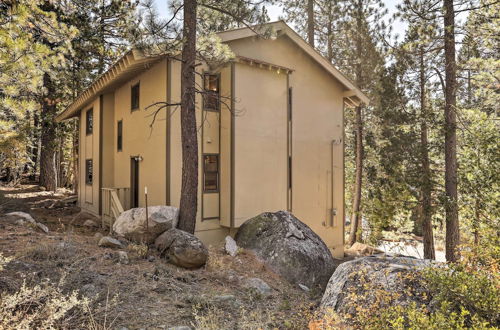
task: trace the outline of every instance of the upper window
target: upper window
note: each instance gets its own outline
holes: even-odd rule
[[[92,185],[93,183],[93,163],[92,159],[87,159],[85,165],[85,181],[87,185]]]
[[[131,87],[131,109],[132,111],[137,110],[139,109],[140,91],[140,83],[137,83]]]
[[[93,110],[92,108],[88,110],[87,109],[86,116],[86,133],[87,135],[92,134],[93,130]]]
[[[219,155],[215,154],[205,154],[204,157],[204,192],[218,192],[219,188]]]
[[[122,151],[123,135],[123,124],[122,120],[119,120],[117,123],[117,151]]]
[[[211,74],[206,74],[203,76],[204,80],[204,96],[203,100],[204,110],[213,111],[219,111],[220,107],[219,80],[219,75]]]

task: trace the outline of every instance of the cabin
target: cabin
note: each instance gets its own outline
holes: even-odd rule
[[[344,230],[344,110],[369,100],[358,88],[281,20],[267,25],[275,31],[275,38],[264,39],[247,27],[218,33],[222,41],[230,47],[235,56],[229,63],[212,69],[205,64],[198,66],[197,84],[206,90],[209,97],[196,96],[199,148],[199,189],[196,235],[207,244],[222,241],[226,235],[235,233],[244,221],[265,211],[289,210],[313,229],[332,250],[334,256],[343,257]],[[81,208],[101,217],[108,224],[126,209],[145,206],[145,189],[149,206],[158,205],[179,206],[182,168],[180,110],[174,106],[158,111],[153,121],[157,102],[180,103],[181,61],[164,56],[146,56],[135,48],[124,55],[57,117],[57,121],[78,117],[80,130],[78,152],[79,179],[78,200]]]

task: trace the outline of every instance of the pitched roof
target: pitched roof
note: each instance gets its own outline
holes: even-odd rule
[[[89,88],[82,93],[62,112],[56,117],[56,121],[61,121],[73,117],[78,114],[82,107],[86,106],[98,95],[106,92],[121,84],[149,68],[163,57],[162,55],[151,57],[147,56],[137,49],[132,49],[110,67],[105,73],[95,80]],[[347,89],[343,95],[351,105],[357,105],[361,103],[369,104],[369,98],[351,81],[344,75],[330,62],[311,46],[282,20],[274,22],[265,24],[266,26],[271,28],[278,33],[287,35],[292,41],[318,63]],[[248,27],[245,27],[217,33],[223,42],[228,42],[257,35],[254,29]],[[240,61],[244,57],[239,57]]]
[[[289,26],[282,20],[280,20],[275,22],[267,23],[266,26],[271,28],[277,33],[286,35],[299,47],[311,57],[344,86],[347,90],[343,95],[354,105],[361,103],[369,104],[369,100],[367,96],[349,79],[343,74],[329,61],[316,50],[312,47]],[[247,27],[217,33],[224,43],[234,40],[255,36],[257,35],[256,31]]]

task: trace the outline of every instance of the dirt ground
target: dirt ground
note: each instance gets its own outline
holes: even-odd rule
[[[125,250],[128,254],[131,263],[123,264],[118,261],[117,250],[97,247],[96,232],[107,233],[105,229],[84,227],[83,223],[89,219],[98,220],[83,212],[75,205],[53,205],[55,201],[71,196],[69,191],[60,190],[56,193],[42,191],[36,185],[24,185],[18,188],[0,187],[0,253],[7,257],[14,257],[0,273],[0,292],[15,292],[24,282],[28,285],[35,285],[47,281],[61,284],[66,291],[78,290],[81,295],[93,298],[97,313],[93,317],[111,329],[160,329],[184,325],[194,328],[217,329],[253,329],[278,328],[305,329],[320,299],[320,292],[313,290],[306,292],[288,283],[269,270],[250,253],[242,251],[235,257],[226,256],[221,246],[210,247],[209,263],[204,267],[196,270],[185,270],[172,265],[159,257],[155,251],[149,251],[149,259],[143,258],[144,248],[130,243]],[[3,220],[5,212],[22,211],[31,214],[35,220],[46,225],[50,230],[48,235],[29,225],[17,225]],[[240,280],[252,277],[261,278],[273,288],[271,296],[265,297],[242,286]]]

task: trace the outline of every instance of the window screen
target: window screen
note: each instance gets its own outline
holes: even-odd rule
[[[138,83],[131,87],[131,109],[132,111],[137,110],[139,109],[140,91],[140,84]]]
[[[87,110],[86,115],[86,133],[87,135],[92,134],[93,130],[93,109],[89,109],[91,110]]]
[[[204,157],[204,192],[218,192],[219,188],[219,155],[215,154],[205,154]]]
[[[88,159],[86,160],[85,169],[85,181],[87,185],[92,185],[93,183],[93,163],[92,159]]]
[[[204,110],[213,111],[218,111],[220,106],[219,83],[219,76],[212,74],[204,74],[204,89],[205,93],[203,98]]]
[[[117,151],[122,151],[123,131],[123,124],[122,120],[121,120],[117,122]]]

